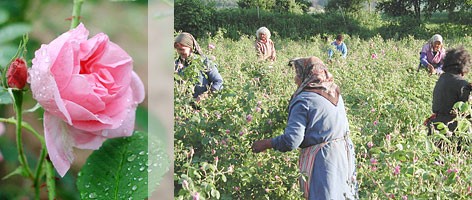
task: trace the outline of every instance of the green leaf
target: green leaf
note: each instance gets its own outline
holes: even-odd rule
[[[148,180],[160,180],[165,172],[167,172],[170,161],[164,151],[160,147],[156,147],[152,144],[152,148],[148,152],[148,135],[143,132],[134,132],[133,136],[129,137],[111,139],[107,140],[99,150],[94,151],[78,174],[77,187],[80,192],[81,199],[144,199],[148,197],[148,187],[156,187],[155,182],[148,184]],[[154,140],[150,136],[149,139]]]
[[[13,102],[13,101],[9,93],[5,90],[0,90],[0,104],[12,104]]]
[[[0,43],[4,43],[20,37],[25,34],[31,31],[31,25],[26,23],[16,23],[5,26],[1,29],[0,30]]]
[[[211,196],[217,198],[215,199],[220,199],[220,194],[218,190],[212,188],[211,191]]]
[[[9,14],[7,10],[3,9],[0,9],[0,24],[4,24],[9,18]]]

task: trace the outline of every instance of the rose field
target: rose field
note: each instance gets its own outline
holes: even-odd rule
[[[303,199],[298,184],[298,150],[286,153],[269,150],[260,154],[253,154],[250,148],[253,141],[282,134],[287,120],[287,108],[290,97],[296,88],[294,81],[295,71],[287,66],[289,59],[297,57],[317,56],[326,62],[330,39],[326,41],[317,36],[297,41],[272,37],[277,50],[277,62],[257,62],[253,46],[254,36],[241,36],[239,41],[223,38],[224,30],[203,39],[197,38],[205,52],[214,59],[225,82],[223,91],[210,95],[192,108],[191,83],[174,83],[174,157],[174,196],[178,199],[263,199]],[[432,92],[438,75],[429,76],[425,70],[417,71],[419,50],[426,40],[412,37],[394,40],[378,36],[365,39],[346,35],[345,42],[349,50],[347,59],[337,58],[327,66],[341,88],[350,124],[350,135],[355,145],[359,199],[472,199],[472,162],[471,147],[466,143],[472,138],[470,134],[472,127],[466,118],[459,117],[459,129],[455,135],[437,132],[429,136],[423,122],[431,113]],[[445,38],[445,48],[463,45],[468,51],[472,51],[472,36],[466,36],[458,38]],[[464,115],[471,112],[468,104],[457,105],[460,113]],[[458,140],[462,140],[462,151],[455,151]],[[434,145],[439,142],[445,143],[445,149],[439,149]],[[209,44],[214,45],[214,49],[208,49]],[[469,74],[465,79],[472,80]]]

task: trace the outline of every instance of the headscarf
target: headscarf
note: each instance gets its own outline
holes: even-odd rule
[[[260,40],[260,33],[262,33],[266,35],[267,40],[269,40],[271,36],[271,34],[268,28],[264,27],[260,27],[256,32],[256,36],[257,40]]]
[[[318,57],[312,56],[313,57],[301,58],[296,58],[289,61],[289,66],[294,66],[298,77],[301,81],[301,84],[292,96],[292,99],[296,97],[300,92],[305,91],[314,92],[322,96],[336,106],[338,102],[340,93],[340,88],[334,83],[334,79],[331,73],[329,73],[325,65]]]
[[[203,53],[200,47],[195,39],[191,34],[186,32],[182,32],[175,38],[174,47],[175,49],[177,43],[181,44],[192,49],[192,52],[201,55],[203,55]]]

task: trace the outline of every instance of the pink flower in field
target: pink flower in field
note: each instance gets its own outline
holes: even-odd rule
[[[275,178],[277,180],[281,179],[280,178],[280,177],[276,175]]]
[[[262,101],[258,101],[257,103],[257,107],[260,107],[262,103]]]
[[[402,200],[408,200],[408,198],[405,194],[403,197],[402,195]]]
[[[87,40],[89,33],[82,23],[75,28],[64,33],[49,43],[41,45],[40,49],[36,51],[29,73],[33,97],[45,110],[43,118],[45,140],[50,159],[61,177],[65,175],[74,159],[73,148],[86,149],[98,149],[107,138],[111,138],[131,136],[134,128],[136,106],[143,101],[145,96],[144,86],[141,80],[133,70],[133,60],[122,48],[110,41],[106,34],[100,33]]]
[[[214,159],[216,163],[219,161],[219,157],[217,155]]]
[[[270,191],[270,189],[266,188],[265,191],[267,193],[271,192]]]
[[[395,199],[395,195],[392,193],[393,194],[389,194],[388,197],[388,198]]]
[[[208,48],[211,50],[215,49],[215,45],[211,44],[210,45],[209,43]]]
[[[371,169],[374,173],[377,169],[377,167],[375,166],[371,166]]]
[[[374,165],[378,163],[376,159],[375,158],[371,158],[370,161],[371,164]]]
[[[251,122],[253,118],[251,114],[248,114],[246,117],[246,121],[249,122]]]
[[[389,141],[391,140],[391,135],[389,134],[386,135],[386,140]]]
[[[394,169],[393,174],[396,175],[400,174],[400,167],[398,164]]]
[[[261,108],[260,107],[256,107],[256,112],[261,112]]]
[[[229,128],[228,130],[227,128],[225,131],[226,134],[229,134],[230,132]]]
[[[241,130],[239,133],[239,136],[243,136],[244,134],[243,130],[242,132]]]
[[[413,163],[416,163],[418,161],[418,157],[415,156],[413,159]]]
[[[196,192],[192,194],[192,196],[193,200],[200,200],[200,196],[198,192]]]
[[[467,193],[469,193],[469,195],[472,191],[472,187],[470,186],[468,186],[467,189]]]
[[[378,122],[376,119],[373,123],[374,127],[375,126],[379,123]]]
[[[367,144],[368,149],[369,148],[372,148],[374,145],[370,140]]]
[[[216,154],[216,150],[214,149],[212,149],[211,152],[212,155]]]
[[[372,59],[377,59],[377,54],[373,53],[371,56]]]
[[[216,57],[213,55],[211,55],[210,58],[213,62],[214,61],[216,60]]]
[[[453,168],[451,168],[447,170],[447,173],[457,173],[459,170],[456,168],[451,169]]]
[[[373,108],[372,107],[371,112],[375,112],[376,110],[377,109]]]
[[[270,118],[267,122],[268,125],[272,125],[272,123],[273,123],[271,119]]]
[[[240,189],[239,187],[235,186],[234,185],[234,190],[237,191],[241,190]]]
[[[217,119],[221,119],[221,114],[220,113],[216,113],[216,115]]]

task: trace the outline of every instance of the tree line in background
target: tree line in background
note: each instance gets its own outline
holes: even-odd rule
[[[427,38],[436,33],[442,33],[448,37],[459,37],[472,30],[468,25],[472,24],[472,0],[382,0],[378,1],[370,0],[329,0],[322,10],[313,10],[311,1],[303,0],[239,0],[232,3],[238,7],[224,7],[216,6],[216,1],[208,0],[175,0],[174,30],[190,32],[198,38],[213,34],[221,30],[225,32],[224,36],[233,39],[238,39],[243,35],[254,35],[255,30],[261,26],[265,26],[274,31],[274,36],[279,37],[297,39],[309,38],[315,35],[331,35],[342,33],[359,36],[361,38],[369,38],[379,34],[385,38],[399,38],[411,36],[422,38]],[[366,5],[375,5],[375,12],[365,9]],[[428,25],[431,23],[440,24],[440,26]],[[441,16],[434,19],[433,15]],[[447,34],[442,32],[448,30]]]

